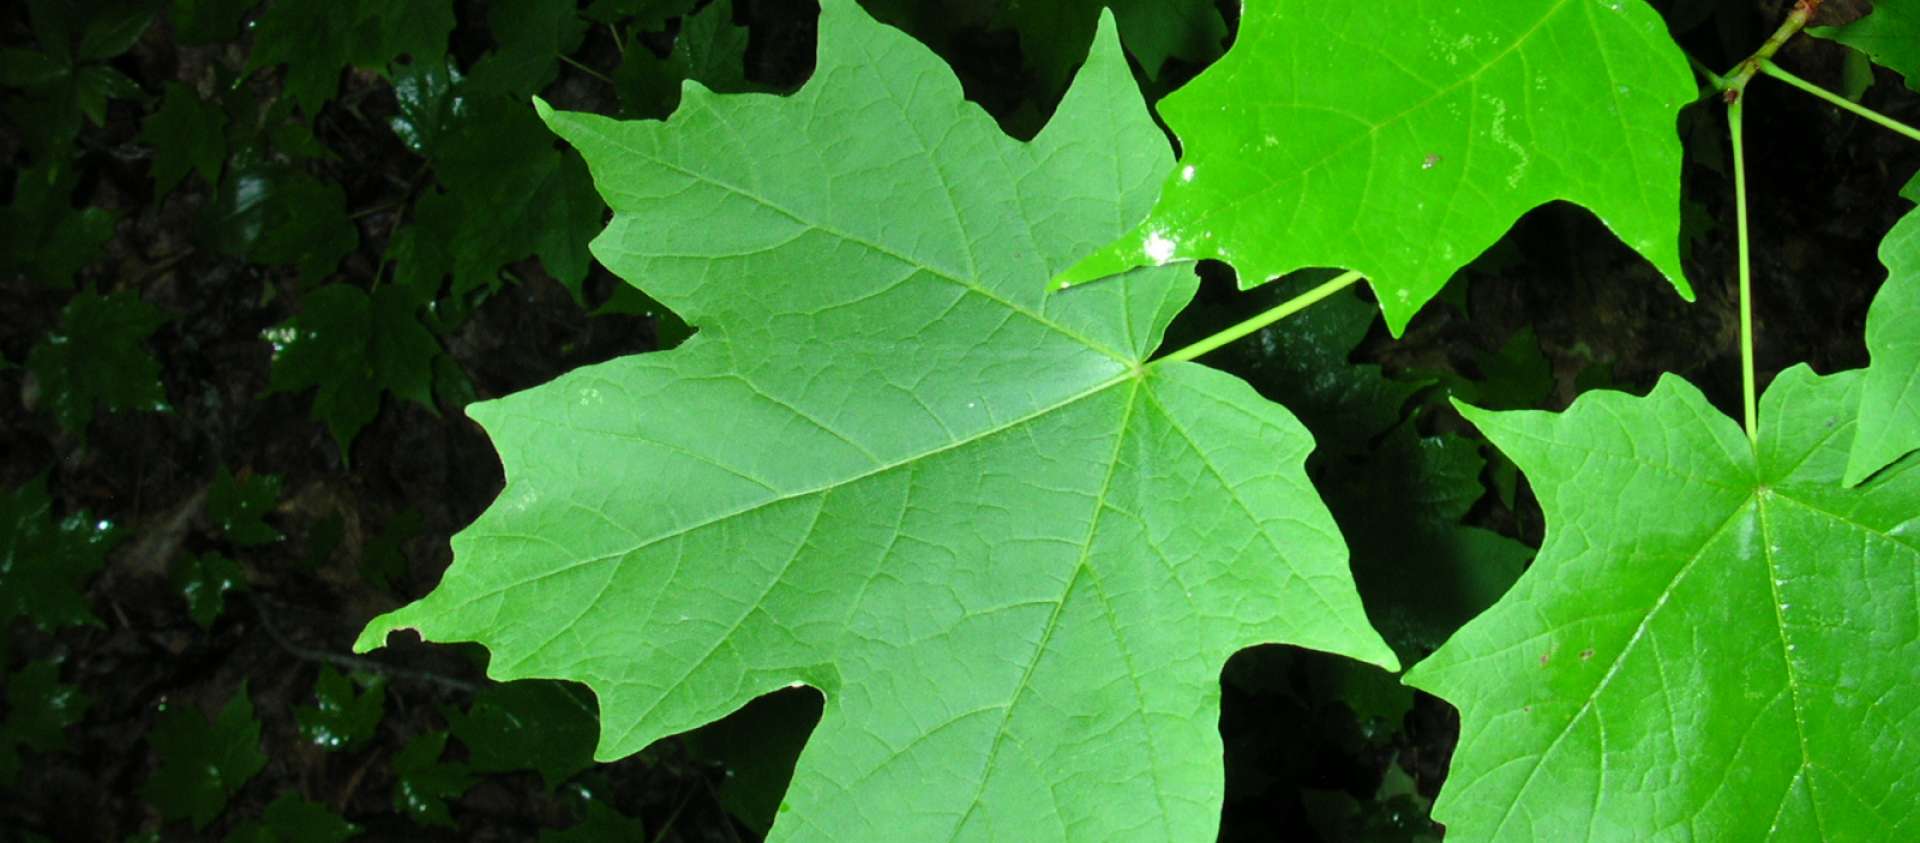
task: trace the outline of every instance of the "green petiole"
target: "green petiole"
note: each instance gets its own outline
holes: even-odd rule
[[[1786,83],[1915,141],[1920,143],[1920,129],[1879,113],[1832,93],[1781,68],[1770,60],[1762,60],[1759,64],[1760,72]]]
[[[1152,363],[1190,361],[1246,336],[1304,309],[1361,280],[1363,276],[1359,271],[1348,271],[1304,293],[1250,318],[1160,358]]]
[[[1743,414],[1745,431],[1751,442],[1758,443],[1756,400],[1757,387],[1755,370],[1752,311],[1750,248],[1742,130],[1743,116],[1743,98],[1737,98],[1728,104],[1728,117],[1731,139],[1736,200],[1736,224],[1740,319],[1740,337],[1743,395]]]

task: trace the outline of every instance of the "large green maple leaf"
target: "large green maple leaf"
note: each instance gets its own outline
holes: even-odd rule
[[[1385,17],[1371,6],[1304,0],[1268,0],[1248,5],[1238,42],[1226,57],[1160,103],[1161,112],[1183,143],[1182,167],[1169,180],[1151,217],[1128,235],[1062,274],[1060,281],[1074,284],[1137,266],[1201,259],[1230,261],[1247,287],[1301,267],[1330,266],[1363,271],[1373,286],[1395,335],[1456,270],[1473,260],[1530,208],[1557,199],[1584,204],[1691,299],[1679,260],[1681,146],[1674,121],[1696,92],[1685,58],[1644,0],[1499,0],[1495,2],[1406,4]]]
[[[1841,485],[1863,378],[1856,371],[1820,378],[1802,365],[1780,374],[1763,398],[1757,446],[1685,381],[1669,375],[1646,397],[1590,392],[1565,413],[1464,411],[1529,476],[1545,513],[1549,531],[1538,558],[1507,596],[1410,672],[1406,680],[1461,707],[1462,737],[1434,816],[1471,840],[1920,840],[1920,601],[1920,458],[1904,460],[1857,489]]]
[[[840,0],[824,3],[815,80],[794,96],[716,96],[693,82],[666,124],[543,111],[552,126],[583,152],[616,217],[593,246],[602,262],[702,329],[679,348],[577,370],[545,386],[469,409],[496,441],[509,481],[498,502],[453,541],[456,561],[432,595],[370,623],[356,646],[365,650],[405,626],[432,640],[485,642],[496,678],[553,677],[586,682],[602,707],[601,759],[624,756],[662,737],[717,720],[761,694],[801,682],[824,692],[824,712],[799,761],[774,837],[852,839],[1198,839],[1212,834],[1220,811],[1219,669],[1234,651],[1261,642],[1290,642],[1391,666],[1395,657],[1366,623],[1336,527],[1301,469],[1312,440],[1289,414],[1232,377],[1192,364],[1147,362],[1167,323],[1195,290],[1191,272],[1156,268],[1056,296],[1044,292],[1046,278],[1143,217],[1171,160],[1125,69],[1110,19],[1052,125],[1029,145],[1011,140],[963,97],[949,70],[912,40]]]
[[[1883,240],[1879,255],[1889,274],[1870,308],[1865,331],[1872,362],[1865,375],[1857,435],[1846,467],[1845,480],[1851,486],[1920,445],[1920,326],[1920,271],[1920,211],[1909,212]]]

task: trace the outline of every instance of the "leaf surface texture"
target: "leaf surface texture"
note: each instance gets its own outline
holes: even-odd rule
[[[1287,641],[1392,666],[1395,658],[1365,621],[1335,525],[1300,468],[1312,441],[1296,420],[1237,380],[1194,364],[1144,364],[1196,282],[1184,269],[1145,270],[1058,296],[1043,291],[1051,274],[1143,218],[1170,163],[1165,143],[1139,100],[1107,19],[1091,57],[1052,125],[1029,145],[1005,137],[921,46],[842,1],[824,3],[814,81],[792,97],[717,96],[694,84],[666,124],[545,111],[550,125],[583,152],[616,217],[594,245],[595,256],[701,330],[679,348],[578,370],[540,388],[469,409],[495,440],[510,479],[495,506],[454,540],[456,563],[428,598],[372,622],[357,646],[372,647],[403,626],[438,641],[479,640],[491,649],[494,676],[571,678],[591,686],[602,708],[599,757],[612,759],[727,715],[760,695],[800,682],[821,689],[828,702],[795,772],[773,839],[1195,839],[1212,835],[1220,812],[1219,669],[1236,649]]]
[[[1565,413],[1464,411],[1526,473],[1539,497],[1549,528],[1538,559],[1506,596],[1408,674],[1409,683],[1450,700],[1462,709],[1461,742],[1434,817],[1473,840],[1597,839],[1888,840],[1920,836],[1920,687],[1914,680],[1920,643],[1920,460],[1904,460],[1855,490],[1841,486],[1862,380],[1857,371],[1821,378],[1802,365],[1779,375],[1762,400],[1758,447],[1686,382],[1669,375],[1645,398],[1604,391],[1586,395]]]

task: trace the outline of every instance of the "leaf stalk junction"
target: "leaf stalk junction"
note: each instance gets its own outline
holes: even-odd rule
[[[1724,93],[1726,101],[1730,104],[1736,102],[1743,93],[1746,85],[1784,44],[1810,21],[1824,0],[1796,0],[1794,7],[1778,29],[1752,54],[1721,79],[1716,80],[1716,84]]]
[[[1754,334],[1752,314],[1752,275],[1743,135],[1744,87],[1757,75],[1767,75],[1919,143],[1920,130],[1828,91],[1779,67],[1772,59],[1782,46],[1809,23],[1824,0],[1797,0],[1785,21],[1755,52],[1722,76],[1689,57],[1694,67],[1720,95],[1726,104],[1734,169],[1743,409],[1743,427],[1748,438],[1757,445],[1758,438],[1756,402],[1757,386],[1754,357]]]

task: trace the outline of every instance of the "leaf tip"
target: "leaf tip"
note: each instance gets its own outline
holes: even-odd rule
[[[1449,403],[1454,409],[1470,422],[1479,427],[1491,411],[1481,408],[1456,397],[1449,397]]]
[[[1697,297],[1690,283],[1683,273],[1677,270],[1669,275],[1669,280],[1678,294],[1685,302],[1692,303],[1696,302]]]
[[[1905,457],[1909,451],[1902,451],[1892,454],[1885,453],[1881,450],[1867,449],[1856,443],[1851,450],[1842,474],[1842,488],[1853,489],[1873,479],[1882,472]]]
[[[355,654],[363,654],[385,646],[390,633],[402,630],[411,630],[418,634],[418,628],[404,622],[397,617],[403,610],[380,615],[369,622],[356,639],[351,649]]]
[[[1390,673],[1401,673],[1404,667],[1398,656],[1383,639],[1378,639],[1376,634],[1376,640],[1369,648],[1369,653],[1363,660],[1367,663],[1374,665]]]
[[[1403,338],[1404,332],[1411,319],[1411,314],[1403,314],[1383,308],[1382,315],[1389,332],[1390,338],[1397,341]]]
[[[1413,664],[1400,673],[1396,678],[1400,685],[1422,691],[1432,693],[1432,690],[1428,687],[1425,667],[1428,661],[1432,659],[1432,653],[1426,658]]]
[[[1056,274],[1048,281],[1048,290],[1055,291],[1121,274],[1146,264],[1131,259],[1128,244],[1132,237],[1123,237],[1118,240],[1084,256]]]
[[[1112,4],[1108,3],[1102,6],[1096,31],[1096,43],[1105,43],[1110,39],[1112,44],[1116,47],[1120,46],[1116,13]]]

